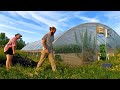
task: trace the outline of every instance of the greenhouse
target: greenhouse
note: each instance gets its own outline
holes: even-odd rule
[[[55,55],[59,55],[60,57],[65,63],[73,65],[82,65],[82,64],[97,60],[101,59],[104,60],[109,59],[110,56],[115,56],[113,55],[117,52],[115,51],[120,48],[120,36],[111,28],[107,26],[100,23],[85,23],[74,27],[68,30],[54,40],[53,44],[55,53]],[[22,51],[40,51],[38,50],[42,49],[41,40],[39,41],[33,42],[27,45],[23,48],[22,47]]]
[[[24,51],[28,52],[27,51],[31,52],[32,51],[36,51],[36,52],[40,50],[42,47],[41,40],[37,41],[36,41],[28,44],[20,50]]]

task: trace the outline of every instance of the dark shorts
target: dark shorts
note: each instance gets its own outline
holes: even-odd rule
[[[7,55],[8,53],[9,55],[13,55],[13,51],[12,48],[10,48],[5,52],[3,52]]]

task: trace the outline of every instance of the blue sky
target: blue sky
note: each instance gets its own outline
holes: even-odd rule
[[[0,11],[0,32],[3,32],[7,34],[5,35],[9,38],[13,37],[16,33],[21,33],[23,36],[23,40],[27,43],[33,42],[39,40],[43,37],[44,34],[49,32],[49,26],[55,26],[57,29],[57,33],[56,31],[55,35],[58,35],[68,30],[73,27],[83,23],[94,22],[102,23],[103,24],[107,25],[113,29],[120,35],[120,11]]]

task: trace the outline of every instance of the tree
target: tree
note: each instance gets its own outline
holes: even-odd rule
[[[25,43],[22,39],[21,37],[17,42],[17,49],[19,50],[23,48],[26,44]]]
[[[5,33],[0,33],[0,46],[3,47],[7,44],[9,40],[8,37],[5,36]]]
[[[3,40],[5,39],[5,33],[1,33],[0,35],[0,39]]]
[[[100,45],[100,47],[101,59],[104,60],[106,59],[106,48],[104,44]]]

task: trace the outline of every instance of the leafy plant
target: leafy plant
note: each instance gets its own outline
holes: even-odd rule
[[[100,44],[100,48],[101,58],[102,60],[106,60],[106,48],[104,44],[102,44],[101,46]]]

